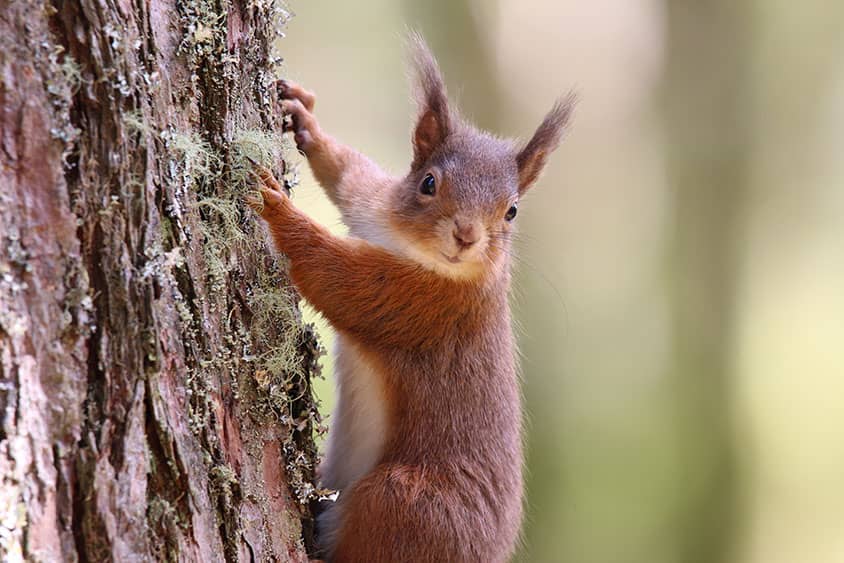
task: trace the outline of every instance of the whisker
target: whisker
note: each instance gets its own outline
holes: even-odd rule
[[[553,292],[556,297],[555,301],[560,305],[565,319],[568,319],[569,315],[565,301],[559,289],[545,273],[531,262],[519,254],[514,252],[510,244],[502,244],[502,241],[511,242],[509,238],[492,238],[491,236],[487,245],[489,249],[497,250],[506,254],[520,269],[523,265],[525,270],[538,276]],[[522,301],[525,296],[523,287],[514,284],[512,288],[514,294]],[[488,256],[486,249],[484,253]]]

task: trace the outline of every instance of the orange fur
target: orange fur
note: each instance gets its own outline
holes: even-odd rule
[[[352,238],[335,237],[296,208],[267,169],[260,171],[263,199],[259,204],[278,249],[290,258],[292,280],[305,298],[328,319],[347,344],[340,352],[349,368],[342,374],[346,404],[340,420],[351,419],[349,428],[336,429],[341,439],[367,440],[355,422],[367,416],[366,408],[382,409],[386,427],[367,445],[369,458],[356,463],[354,472],[343,466],[342,448],[330,450],[324,477],[343,486],[339,499],[320,520],[320,539],[327,562],[438,561],[504,561],[512,554],[518,535],[522,508],[521,414],[513,336],[508,302],[511,223],[504,216],[539,174],[548,154],[556,147],[570,110],[558,105],[523,149],[470,127],[448,108],[445,90],[436,64],[420,38],[414,38],[414,57],[419,79],[420,116],[414,136],[414,159],[406,178],[390,177],[368,159],[322,132],[312,112],[315,97],[296,84],[279,83],[283,111],[291,117],[290,128],[318,179],[349,225]],[[374,377],[379,391],[370,395],[353,385],[364,371]],[[427,194],[418,187],[427,181],[436,188]]]

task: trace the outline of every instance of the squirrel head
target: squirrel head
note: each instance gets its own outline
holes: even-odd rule
[[[572,95],[556,103],[527,143],[521,144],[479,130],[461,118],[457,112],[449,107],[445,86],[438,65],[421,36],[413,34],[410,39],[419,112],[413,135],[414,154],[410,172],[396,187],[390,201],[390,215],[393,231],[402,241],[408,255],[425,266],[453,278],[472,278],[493,270],[498,270],[507,263],[519,200],[538,179],[549,155],[558,145],[573,108],[574,100]]]

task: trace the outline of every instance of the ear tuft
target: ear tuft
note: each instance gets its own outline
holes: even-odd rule
[[[546,163],[548,155],[556,149],[560,142],[563,133],[570,119],[577,100],[575,94],[571,93],[564,98],[557,101],[526,145],[520,150],[516,157],[519,177],[519,193],[523,194],[534,184],[539,177]]]
[[[446,90],[439,67],[430,50],[421,35],[416,32],[410,32],[408,39],[409,48],[414,70],[414,92],[419,108],[419,115],[413,136],[414,156],[412,167],[415,169],[421,166],[444,141],[450,132],[451,118],[448,106]]]

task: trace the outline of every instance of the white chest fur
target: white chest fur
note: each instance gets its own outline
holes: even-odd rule
[[[336,345],[335,375],[338,398],[331,420],[327,454],[321,471],[323,484],[328,487],[341,490],[353,484],[373,468],[382,454],[387,430],[387,416],[382,382],[375,369],[360,352],[357,346],[338,334]]]

